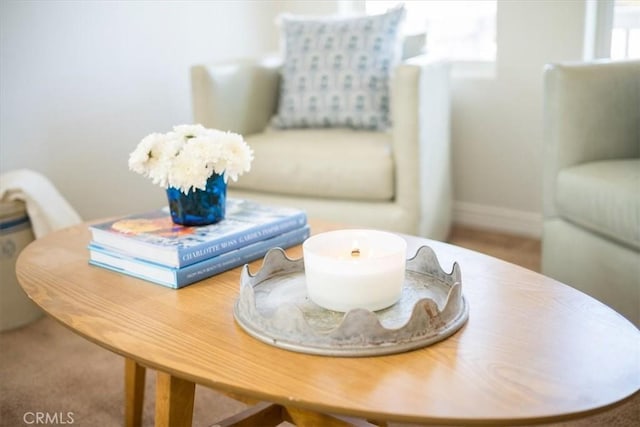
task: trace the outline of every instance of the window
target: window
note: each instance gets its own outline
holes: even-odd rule
[[[584,55],[585,61],[600,58],[622,59],[631,58],[640,58],[640,0],[586,0],[585,46]]]
[[[616,0],[614,4],[613,17],[613,22],[611,36],[610,57],[613,59],[640,58],[640,0]]]
[[[388,1],[377,0],[365,2],[366,13],[371,14],[381,13],[398,4],[404,3],[406,11],[405,34],[427,33],[426,50],[430,56],[458,61],[495,61],[496,55],[496,0],[448,1],[436,0]]]

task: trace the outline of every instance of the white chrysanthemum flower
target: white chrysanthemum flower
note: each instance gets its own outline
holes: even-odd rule
[[[174,159],[169,175],[169,182],[170,186],[180,189],[185,195],[192,188],[204,190],[206,187],[206,183],[211,174],[211,170],[206,165],[206,160],[199,156],[197,152],[189,149],[186,146]]]
[[[205,134],[208,130],[199,124],[195,124],[191,125],[178,125],[173,127],[173,130],[176,134],[185,139],[193,138]]]
[[[253,152],[239,134],[229,132],[225,134],[222,146],[222,158],[224,159],[225,165],[224,170],[226,179],[230,178],[234,181],[237,181],[238,176],[250,170],[250,166],[253,159]]]
[[[197,138],[190,139],[186,145],[187,149],[192,152],[194,156],[199,156],[211,166],[219,161],[222,155],[222,147],[215,139],[207,135],[196,137]]]
[[[129,161],[129,168],[134,171],[150,178],[156,184],[167,187],[168,174],[173,160],[183,144],[178,140],[174,139],[167,139],[163,134],[153,133],[144,138],[135,150],[130,154]]]
[[[154,146],[160,142],[163,138],[163,135],[158,133],[154,133],[143,138],[134,151],[130,153],[128,164],[130,169],[140,174],[146,175],[152,161],[152,153]]]
[[[205,190],[207,181],[214,173],[224,176],[226,182],[229,178],[237,180],[238,176],[250,170],[250,166],[253,158],[253,152],[239,134],[211,129],[207,129],[200,125],[182,125],[173,127],[173,131],[164,134],[154,133],[144,138],[130,155],[129,160],[129,169],[150,178],[154,183],[166,188],[171,187],[177,188],[187,194],[192,188]]]

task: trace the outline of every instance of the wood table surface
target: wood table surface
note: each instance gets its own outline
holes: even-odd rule
[[[90,235],[86,223],[46,235],[27,246],[17,261],[17,278],[29,297],[54,318],[78,334],[145,367],[159,370],[162,387],[175,393],[196,383],[216,389],[300,409],[380,420],[440,424],[517,424],[556,421],[596,413],[628,399],[640,389],[640,331],[611,309],[577,290],[537,273],[497,259],[448,244],[407,236],[410,255],[421,245],[432,246],[446,272],[456,260],[462,269],[462,290],[470,306],[469,321],[451,338],[425,348],[396,355],[355,358],[337,358],[296,353],[271,346],[249,336],[234,322],[233,307],[239,292],[239,267],[176,291],[87,264]],[[341,227],[310,220],[313,234]],[[301,246],[286,250],[290,258],[302,257]],[[261,260],[250,264],[253,273],[261,266]],[[127,365],[129,378],[135,376],[135,367]],[[180,424],[156,419],[156,423]]]

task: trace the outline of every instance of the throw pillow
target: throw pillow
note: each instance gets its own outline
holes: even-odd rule
[[[283,16],[281,22],[285,53],[278,111],[273,121],[274,126],[280,128],[327,127],[348,127],[357,129],[382,130],[390,125],[389,110],[389,82],[392,69],[399,61],[401,56],[400,27],[406,13],[402,5],[383,14],[345,19],[307,19]]]

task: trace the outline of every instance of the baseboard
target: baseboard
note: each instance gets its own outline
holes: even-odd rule
[[[455,201],[453,208],[453,223],[457,224],[491,230],[533,237],[540,238],[542,233],[542,217],[541,213],[527,211],[523,211],[459,201]]]

